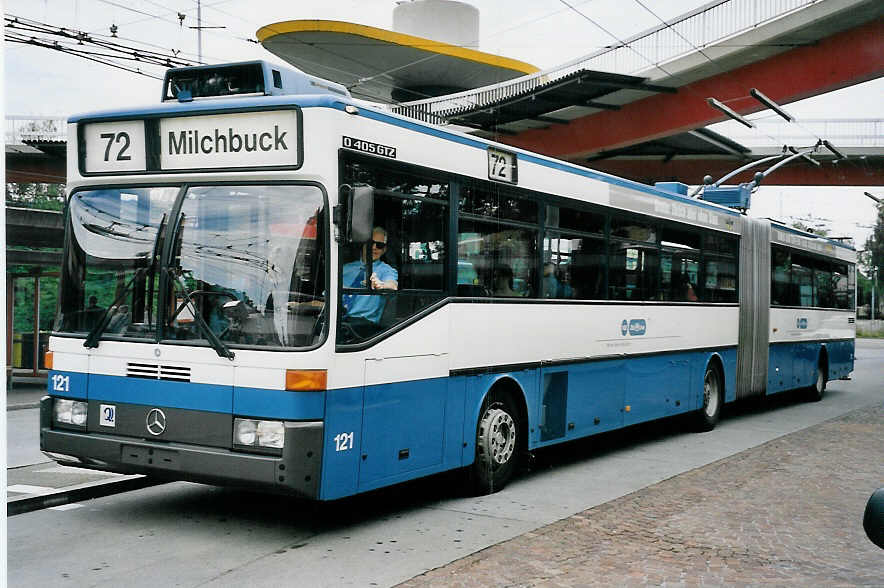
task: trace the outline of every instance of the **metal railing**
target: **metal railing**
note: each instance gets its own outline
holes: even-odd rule
[[[67,117],[16,115],[6,115],[5,145],[19,145],[29,142],[64,142],[67,138]]]
[[[633,75],[645,73],[704,48],[823,1],[819,0],[717,0],[656,28],[623,40],[623,45],[604,49],[551,69],[497,84],[440,97],[421,100],[390,106],[391,111],[424,121],[436,123],[462,112],[483,107],[532,90],[541,85],[552,82],[583,69]]]
[[[729,138],[747,147],[768,146],[772,144],[785,145],[809,145],[815,143],[818,137],[824,138],[839,147],[847,148],[870,147],[884,147],[884,119],[800,119],[798,124],[777,120],[753,119],[752,123],[756,125],[757,130],[750,130],[734,124],[727,134]]]

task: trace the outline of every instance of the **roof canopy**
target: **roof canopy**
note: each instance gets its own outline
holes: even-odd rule
[[[383,102],[417,100],[497,83],[539,71],[536,67],[519,61],[433,40],[352,23],[324,20],[294,20],[267,25],[256,32],[257,38],[268,51],[305,72],[343,84],[357,97]]]

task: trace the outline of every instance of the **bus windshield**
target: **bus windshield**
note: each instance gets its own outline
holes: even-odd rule
[[[98,326],[104,337],[168,339],[206,344],[219,340],[226,346],[302,347],[316,345],[322,333],[326,274],[323,239],[324,201],[319,187],[296,185],[218,185],[190,187],[182,193],[179,187],[109,189],[78,192],[70,198],[71,241],[67,253],[61,297],[60,332],[87,333]],[[165,251],[168,258],[152,264],[151,253],[156,248],[158,258]],[[161,298],[160,286],[167,290]]]

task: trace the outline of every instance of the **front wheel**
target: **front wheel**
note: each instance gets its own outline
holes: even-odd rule
[[[490,494],[500,489],[509,481],[516,469],[520,455],[520,430],[519,413],[510,395],[491,392],[483,403],[477,428],[475,461],[471,469],[471,475],[475,491],[481,494]]]
[[[708,365],[704,376],[703,397],[703,405],[696,417],[696,430],[703,432],[710,431],[715,428],[720,418],[721,410],[723,402],[723,389],[722,380],[718,369],[712,365]]]

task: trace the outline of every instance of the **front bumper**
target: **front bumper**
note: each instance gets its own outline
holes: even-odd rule
[[[64,465],[128,474],[143,474],[171,480],[183,480],[218,485],[239,486],[294,494],[313,499],[318,498],[321,468],[323,425],[321,421],[297,422],[285,422],[285,442],[282,456],[259,455],[222,448],[175,442],[159,442],[143,438],[52,428],[52,397],[41,398],[40,448],[56,461]]]

